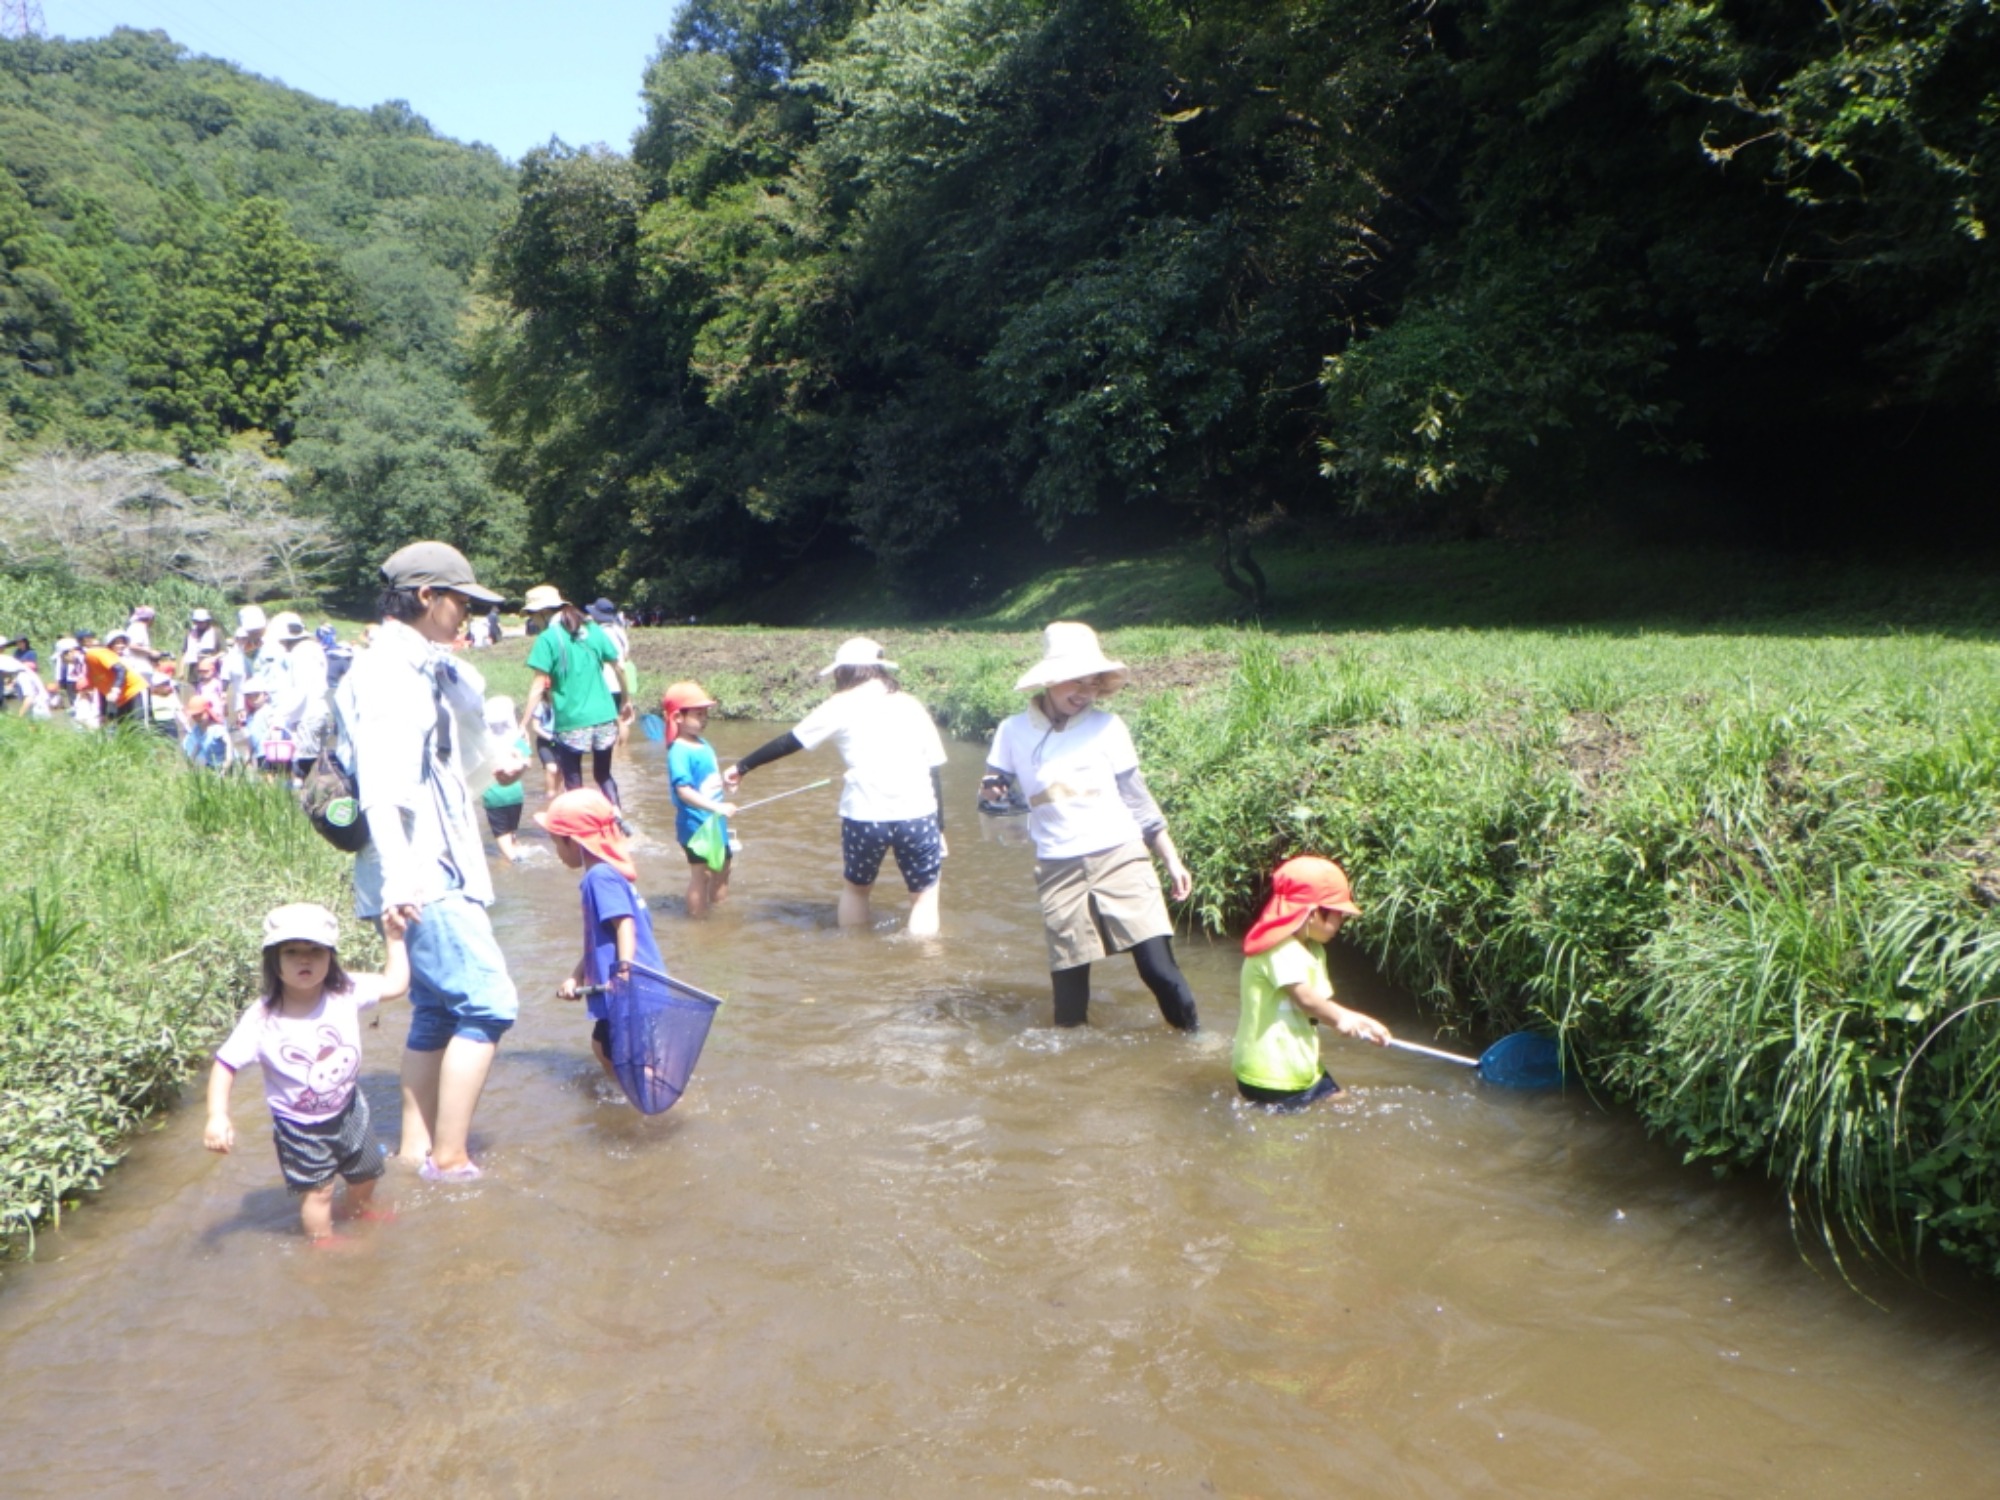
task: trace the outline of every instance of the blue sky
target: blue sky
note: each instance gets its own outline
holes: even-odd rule
[[[361,107],[403,98],[440,133],[467,141],[484,141],[512,160],[555,134],[573,146],[602,142],[624,151],[641,119],[638,90],[659,36],[671,28],[677,0],[590,0],[537,4],[514,0],[347,0],[338,4],[304,0],[41,0],[47,34],[75,39],[103,36],[119,25],[162,30],[195,53],[218,57],[334,102]]]

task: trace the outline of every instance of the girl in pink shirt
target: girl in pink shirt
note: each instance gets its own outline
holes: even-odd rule
[[[374,1217],[369,1205],[386,1161],[357,1081],[360,1057],[359,1010],[407,994],[410,978],[403,919],[391,908],[382,917],[387,962],[383,974],[347,974],[337,958],[338,921],[328,909],[309,902],[275,908],[264,920],[263,995],[246,1009],[230,1036],[217,1051],[208,1086],[204,1146],[225,1155],[236,1143],[228,1103],[235,1072],[250,1062],[260,1065],[279,1163],[289,1188],[301,1197],[301,1221],[308,1237],[316,1246],[333,1242],[333,1203],[338,1178],[349,1183],[344,1217]]]

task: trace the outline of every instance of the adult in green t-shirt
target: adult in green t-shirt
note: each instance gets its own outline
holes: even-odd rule
[[[613,756],[621,720],[634,714],[625,667],[612,640],[552,586],[543,585],[529,591],[526,606],[530,616],[540,616],[543,624],[526,663],[534,675],[521,726],[524,736],[544,699],[553,703],[553,748],[566,790],[582,787],[582,757],[587,750],[592,756],[592,777],[601,793],[615,805],[622,805],[613,775]],[[626,700],[621,711],[606,680],[604,668],[613,667]]]

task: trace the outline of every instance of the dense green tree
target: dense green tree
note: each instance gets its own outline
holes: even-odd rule
[[[380,560],[402,543],[425,538],[445,538],[464,550],[482,577],[522,583],[525,519],[520,499],[493,484],[487,471],[485,426],[470,409],[460,388],[438,367],[377,354],[355,364],[334,367],[312,381],[298,401],[297,437],[289,449],[302,509],[325,522],[332,540],[331,577],[336,586],[358,605],[372,601]]]
[[[1173,517],[1218,536],[1224,576],[1236,578],[1244,528],[1267,517],[1367,507],[1506,526],[1564,524],[1571,505],[1617,503],[1705,457],[1742,518],[1809,503],[1902,451],[1888,420],[1942,411],[1950,434],[1989,432],[2000,391],[1992,161],[2000,114],[2000,22],[1981,0],[1800,9],[1759,0],[1453,0],[1401,7],[1353,0],[891,0],[844,5],[705,0],[686,9],[645,78],[650,117],[630,160],[553,152],[529,166],[492,282],[510,310],[483,347],[478,389],[549,556],[581,577],[640,583],[687,603],[853,544],[933,603],[960,599],[986,565],[969,539]]]
[[[289,437],[291,404],[312,367],[338,347],[351,325],[350,291],[327,256],[293,232],[282,204],[257,197],[242,204],[221,224],[218,239],[177,266],[136,376],[166,430],[187,452],[216,447],[224,435],[255,428]]]

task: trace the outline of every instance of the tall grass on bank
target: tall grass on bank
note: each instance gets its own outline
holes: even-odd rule
[[[284,790],[246,777],[222,778],[189,770],[171,745],[147,732],[86,736],[61,723],[37,724],[0,718],[0,775],[15,810],[0,826],[0,955],[0,1235],[19,1248],[79,1194],[96,1187],[121,1154],[123,1137],[182,1088],[190,1064],[214,1044],[255,985],[260,915],[279,901],[309,899],[344,909],[348,863],[314,836]]]
[[[1491,633],[1352,638],[1289,656],[1270,640],[1246,639],[1240,668],[1218,694],[1190,703],[1156,695],[1134,715],[1153,778],[1200,880],[1199,917],[1213,927],[1242,919],[1275,860],[1311,848],[1348,862],[1368,915],[1350,934],[1454,1024],[1487,1033],[1525,1024],[1558,1028],[1587,1078],[1630,1105],[1692,1160],[1771,1173],[1808,1231],[1836,1249],[1857,1242],[1908,1260],[1929,1244],[2000,1275],[2000,1007],[1964,1007],[2000,991],[2000,663],[1991,647],[1934,640],[1611,639]]]

